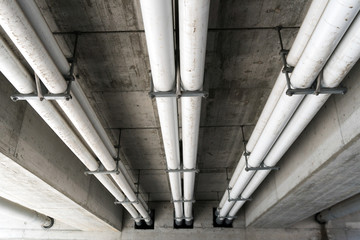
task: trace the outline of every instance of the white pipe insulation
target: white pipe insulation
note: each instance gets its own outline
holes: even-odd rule
[[[306,15],[292,47],[286,59],[288,64],[291,66],[295,66],[296,65],[312,34],[329,0],[313,0]],[[281,70],[273,88],[261,114],[252,133],[250,138],[247,143],[246,148],[247,152],[252,152],[275,107],[283,91],[286,86],[286,79],[284,74]],[[233,188],[239,176],[245,165],[245,157],[243,153],[229,183],[229,188]],[[225,191],[218,208],[222,208],[228,198],[228,191]]]
[[[325,66],[323,71],[322,86],[330,88],[337,87],[359,59],[360,57],[360,17],[358,16],[354,21]],[[280,136],[263,162],[267,166],[275,166],[276,164],[286,152],[301,133],[313,118],[330,96],[329,94],[322,95],[307,95]],[[257,171],[241,195],[245,198],[249,198],[269,173],[269,169],[264,171]],[[244,203],[245,202],[237,202],[229,213],[229,220],[233,218]]]
[[[38,224],[44,228],[51,228],[53,225],[53,221],[54,220],[49,217],[30,209],[16,203],[10,201],[4,198],[0,197],[0,213],[10,218],[17,219],[21,221],[23,221],[27,223],[33,223]]]
[[[355,0],[334,0],[329,2],[316,27],[291,76],[291,83],[294,88],[306,88],[310,86],[317,76],[323,67],[345,32],[358,12],[360,6],[360,2]],[[302,95],[287,96],[285,88],[274,110],[248,160],[250,166],[259,166],[270,149],[303,99]],[[254,173],[243,169],[230,193],[230,198],[237,198],[242,192]],[[218,222],[222,222],[235,203],[231,201],[226,201],[224,205],[219,211]]]
[[[41,13],[34,0],[17,0],[20,7],[23,11],[27,19],[40,39],[44,46],[47,51],[62,75],[68,75],[70,72],[70,66],[58,44],[55,38]],[[82,108],[91,122],[113,158],[117,158],[117,151],[108,136],[100,121],[95,112],[91,106],[84,92],[78,82],[79,81],[72,81],[72,92],[79,102]],[[133,189],[136,190],[136,186],[134,184],[134,179],[130,176],[123,163],[120,158],[119,165],[120,171],[123,173]],[[144,203],[142,198],[139,195],[139,199]]]
[[[95,171],[98,167],[98,163],[82,142],[77,136],[52,104],[47,101],[41,101],[37,99],[28,100],[28,102],[40,116],[59,137],[90,171]],[[31,76],[9,48],[2,38],[0,38],[0,70],[3,74],[17,90],[20,94],[29,94],[35,92],[35,85]],[[115,198],[120,201],[124,201],[125,197],[122,192],[118,189],[110,178],[104,175],[95,175],[98,179]],[[138,213],[130,204],[124,204],[123,206],[130,214],[134,218],[138,217]],[[141,221],[136,220],[137,222]]]
[[[210,0],[199,1],[179,0],[179,20],[180,54],[180,64],[181,86],[184,91],[197,91],[202,90],[203,85],[207,35],[209,14]],[[199,128],[200,123],[201,101],[202,97],[181,97],[182,126],[183,164],[184,169],[196,169]],[[184,209],[185,223],[190,226],[193,222],[192,207],[193,203],[191,202],[194,198],[195,172],[184,172],[184,199],[189,201],[184,203]]]
[[[174,90],[175,86],[175,68],[174,45],[172,6],[171,1],[165,0],[141,0],[140,2],[145,31],[147,45],[150,61],[153,82],[155,91],[166,92]],[[177,99],[169,97],[159,98],[159,96],[156,100],[165,152],[168,169],[180,169],[180,161],[179,144],[177,110]],[[180,226],[183,216],[183,206],[182,201],[181,176],[179,172],[169,172],[169,179],[172,196],[174,202],[176,224]]]
[[[67,86],[64,78],[57,68],[36,34],[30,25],[22,11],[15,1],[0,0],[0,24],[11,39],[50,92],[55,94],[62,93],[66,90]],[[59,100],[57,102],[67,116],[74,125],[88,145],[97,156],[107,170],[112,170],[116,168],[116,163],[99,136],[75,97],[71,101]],[[115,181],[130,201],[137,201],[136,195],[131,187],[122,173],[112,176]],[[150,225],[152,221],[147,210],[147,206],[137,203],[133,203],[134,206],[145,220]]]

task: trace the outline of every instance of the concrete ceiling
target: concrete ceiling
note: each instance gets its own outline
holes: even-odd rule
[[[243,141],[249,139],[282,66],[279,40],[275,27],[281,25],[284,46],[289,50],[312,0],[211,0],[206,57],[204,90],[210,94],[202,103],[197,165],[200,170],[195,182],[194,228],[182,232],[173,229],[173,207],[166,168],[166,162],[158,116],[156,101],[148,96],[150,89],[150,66],[139,0],[34,0],[39,8],[66,57],[72,57],[76,35],[78,39],[76,72],[78,80],[114,145],[120,144],[121,157],[134,182],[140,181],[142,196],[156,212],[155,230],[151,233],[133,230],[134,222],[130,215],[113,203],[114,199],[94,177],[82,174],[86,169],[70,150],[25,102],[13,103],[8,97],[14,93],[14,87],[0,73],[0,195],[24,206],[55,218],[59,223],[54,230],[63,237],[56,239],[75,239],[75,231],[78,239],[138,239],[142,238],[173,239],[191,239],[195,233],[201,239],[216,239],[223,237],[230,239],[282,239],[317,239],[319,226],[313,219],[314,214],[356,194],[360,193],[360,164],[360,93],[360,62],[356,65],[343,82],[349,91],[343,96],[332,96],[280,161],[281,171],[273,171],[253,194],[253,201],[245,205],[238,214],[232,229],[214,228],[212,224],[212,208],[217,206],[227,186],[228,181],[244,150]],[[330,230],[352,228],[356,230],[347,239],[357,239],[360,234],[360,213],[354,217],[328,225]],[[0,218],[0,239],[13,231],[1,231],[14,223]],[[0,35],[7,40],[24,65],[33,72],[0,27]],[[24,236],[25,223],[21,223],[17,235]],[[42,231],[37,231],[35,235],[45,239],[50,238]],[[103,231],[82,236],[83,231]],[[342,231],[336,230],[340,239],[346,239]]]
[[[155,101],[147,96],[150,89],[149,73],[150,67],[139,1],[127,0],[78,0],[35,0],[65,54],[70,58],[76,33],[80,31],[77,53],[78,80],[105,127],[112,138],[114,144],[118,144],[118,138],[121,133],[120,144],[128,168],[136,178],[139,173],[144,198],[153,201],[171,200],[166,172],[166,163]],[[271,0],[221,1],[211,1],[207,45],[205,77],[205,90],[209,92],[209,97],[202,102],[201,122],[198,155],[198,166],[201,172],[197,175],[195,196],[197,200],[219,200],[223,193],[227,184],[226,170],[230,174],[236,165],[243,150],[241,128],[243,127],[245,139],[248,139],[259,116],[281,68],[279,52],[280,48],[277,33],[274,27],[280,25],[284,26],[283,35],[284,43],[287,48],[291,46],[310,3],[308,0]]]

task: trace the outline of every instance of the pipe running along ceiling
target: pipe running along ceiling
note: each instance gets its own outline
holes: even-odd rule
[[[171,192],[171,197],[174,204],[174,216],[176,225],[193,225],[193,210],[195,178],[197,163],[200,117],[204,74],[210,0],[198,1],[178,0],[178,6],[174,7],[169,0],[140,0],[141,10],[150,62],[152,81],[155,93],[169,93],[172,97],[165,97],[160,94],[156,95],[156,102]],[[294,69],[290,74],[291,86],[295,88],[309,88],[318,77],[321,81],[321,86],[330,88],[337,87],[360,57],[360,19],[357,15],[360,8],[359,0],[314,0],[311,5],[292,47],[286,58],[287,64]],[[271,167],[275,165],[289,148],[326,101],[330,95],[298,95],[288,96],[285,76],[281,71],[246,147],[249,167],[257,167],[263,165]],[[65,92],[67,85],[64,78],[70,74],[71,67],[63,54],[34,1],[26,0],[10,1],[0,0],[0,24],[15,45],[48,90],[55,95]],[[90,171],[95,171],[100,167],[96,159],[100,160],[105,169],[110,171],[118,167],[114,158],[118,158],[118,152],[111,142],[80,86],[75,79],[72,85],[71,92],[73,97],[70,101],[56,100],[63,113],[60,113],[51,101],[41,101],[37,98],[26,100]],[[229,191],[225,191],[217,209],[217,223],[222,224],[225,219],[229,224],[246,201],[234,201],[230,199],[249,198],[271,170],[246,171],[245,166],[245,155],[243,153],[229,183]],[[153,223],[150,215],[149,208],[143,199],[136,194],[132,176],[127,171],[121,160],[118,174],[95,176],[123,206],[139,225],[142,219],[149,225]],[[21,94],[30,94],[36,92],[36,86],[30,73],[20,62],[3,39],[0,39],[0,70]],[[179,21],[179,25],[174,27],[174,18]],[[180,55],[176,57],[175,48],[179,51]],[[180,139],[182,143],[182,155],[180,151]],[[174,9],[178,9],[178,14],[174,14]],[[174,38],[174,32],[179,35]]]

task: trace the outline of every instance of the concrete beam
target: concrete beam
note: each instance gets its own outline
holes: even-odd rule
[[[360,179],[358,175],[360,171],[360,107],[360,80],[360,67],[358,63],[350,73],[344,83],[348,90],[347,94],[343,96],[332,96],[294,144],[280,161],[280,171],[272,173],[254,195],[254,199],[246,208],[246,225],[256,227],[272,227],[287,226],[313,215],[320,211],[333,205],[360,192]]]
[[[242,211],[236,221],[234,221],[233,228],[213,228],[212,209],[219,203],[216,201],[210,202],[197,202],[194,208],[194,229],[173,229],[173,208],[171,204],[167,202],[157,203],[153,203],[150,207],[155,210],[155,215],[156,219],[155,224],[155,229],[150,231],[140,231],[133,228],[133,222],[128,214],[124,214],[124,230],[121,235],[121,240],[160,239],[158,240],[169,239],[183,240],[192,239],[201,239],[216,240],[220,239],[235,240],[242,239],[251,240],[266,239],[270,240],[311,239],[318,239],[320,234],[319,229],[319,225],[314,221],[310,219],[289,228],[267,229],[253,229],[244,227],[244,214]]]
[[[0,191],[0,195],[12,201],[51,217],[77,229],[89,231],[116,231],[121,230],[122,222],[122,207],[113,204],[115,198],[92,176],[85,176],[83,172],[87,169],[46,124],[29,105],[24,102],[13,103],[10,99],[10,95],[16,91],[0,73]]]

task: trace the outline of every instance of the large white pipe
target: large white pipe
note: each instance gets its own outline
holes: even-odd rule
[[[292,47],[286,59],[288,64],[295,67],[312,34],[329,0],[313,0],[313,1],[306,15]],[[284,75],[281,70],[273,88],[261,114],[252,133],[250,138],[247,143],[246,147],[248,152],[252,152],[261,134],[273,111],[283,91],[286,86],[286,79]],[[232,188],[236,182],[239,176],[245,165],[245,157],[246,156],[242,155],[229,183],[229,187]],[[228,191],[225,191],[218,208],[222,208],[228,198]]]
[[[173,26],[172,7],[171,1],[165,0],[155,0],[151,1],[145,0],[140,0],[141,7],[150,62],[153,82],[155,91],[166,92],[174,90],[175,86],[175,69],[174,46]],[[175,98],[156,98],[158,112],[167,163],[168,169],[180,169],[179,139],[178,132],[177,107],[177,102]],[[175,200],[174,205],[175,210],[176,224],[181,225],[183,214],[183,204],[179,202],[182,198],[181,181],[181,176],[179,172],[171,172],[169,175],[170,186],[173,200]]]
[[[38,36],[59,70],[62,75],[68,75],[70,72],[70,66],[45,20],[36,4],[33,0],[17,0],[20,7],[23,11],[27,19],[31,25]],[[111,154],[114,158],[117,157],[117,151],[108,136],[99,119],[90,104],[78,81],[72,81],[72,92],[79,102],[82,108],[93,125],[100,137]],[[123,173],[133,189],[135,191],[134,179],[130,176],[123,163],[120,158],[119,165],[120,171]],[[144,203],[142,198],[139,196],[140,200]]]
[[[291,76],[291,84],[296,88],[306,88],[310,86],[323,67],[350,24],[358,12],[360,6],[360,2],[355,0],[341,1],[334,0],[329,2],[316,28]],[[248,160],[250,166],[257,166],[261,163],[273,144],[281,133],[303,98],[301,95],[287,96],[285,89],[277,104],[256,145]],[[243,169],[237,181],[231,191],[230,198],[237,198],[244,189],[254,173]],[[234,204],[232,201],[226,201],[219,214],[219,221],[224,220],[223,216],[227,215]]]
[[[72,130],[56,109],[50,102],[35,100],[29,100],[28,102],[50,127],[89,170],[94,171],[98,168],[98,164],[92,155],[82,142]],[[23,94],[29,94],[35,92],[35,86],[31,76],[11,51],[2,38],[0,38],[0,70],[3,74],[12,84],[17,90],[19,92]],[[99,180],[117,200],[124,201],[125,197],[115,185],[110,178],[104,175],[95,175]],[[135,218],[138,217],[138,213],[130,204],[123,204],[124,208]]]
[[[48,228],[52,227],[53,223],[53,220],[49,217],[39,213],[35,211],[22,206],[16,203],[10,201],[4,198],[0,197],[0,213],[10,218],[17,219],[23,221],[27,223],[31,223],[38,224],[44,228]]]
[[[323,73],[322,86],[332,88],[338,86],[354,65],[360,59],[360,17],[358,16],[354,21],[329,60],[324,68]],[[276,142],[264,161],[265,165],[270,166],[275,166],[276,164],[286,152],[323,105],[331,95],[326,94],[324,95],[308,95],[301,104],[281,135]],[[245,198],[249,198],[269,173],[271,171],[265,170],[267,171],[257,171],[241,195]],[[230,219],[235,216],[238,211],[245,202],[237,202],[229,213]]]
[[[184,91],[197,91],[202,90],[203,85],[205,61],[207,34],[210,0],[199,1],[179,0],[179,20],[180,54],[180,62],[181,86]],[[184,169],[195,169],[196,165],[201,106],[201,97],[181,97],[182,117],[182,128],[183,162]],[[184,200],[193,200],[194,196],[195,172],[184,172]],[[192,218],[192,202],[184,202],[184,213],[187,225],[191,225],[193,221]]]
[[[290,51],[286,58],[287,62],[290,66],[296,66],[309,40],[325,9],[329,1],[330,0],[313,0],[306,15],[304,19],[301,27],[294,41]]]
[[[11,39],[50,92],[55,94],[64,92],[67,87],[64,78],[57,68],[28,21],[19,6],[15,1],[0,0],[0,24]],[[107,170],[112,170],[116,168],[116,163],[99,136],[75,97],[71,101],[59,100],[57,102],[61,108],[79,132],[83,138],[97,156]],[[115,181],[130,201],[137,201],[136,195],[131,187],[122,173],[112,176]],[[151,223],[151,219],[147,210],[147,206],[139,203],[133,203],[134,206],[149,225]]]

